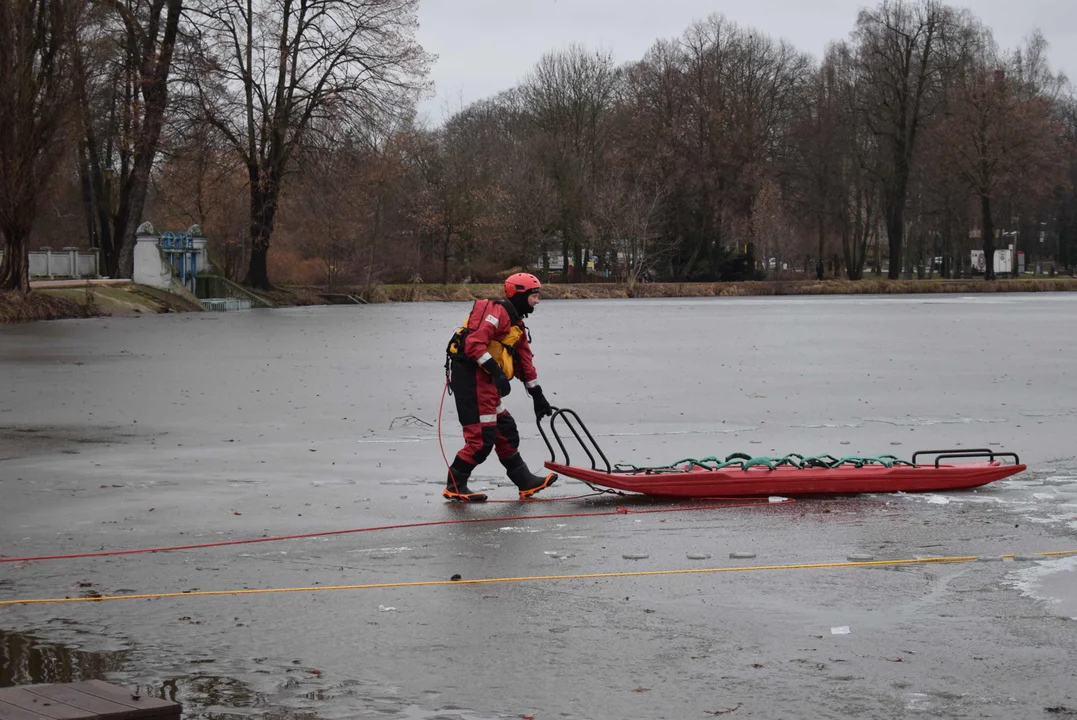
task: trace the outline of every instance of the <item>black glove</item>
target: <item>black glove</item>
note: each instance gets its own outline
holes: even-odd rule
[[[510,381],[494,359],[492,358],[484,362],[481,367],[490,375],[501,397],[507,396],[511,391]]]
[[[535,413],[537,418],[552,415],[553,410],[550,404],[545,397],[540,386],[536,386],[528,390],[533,400]]]

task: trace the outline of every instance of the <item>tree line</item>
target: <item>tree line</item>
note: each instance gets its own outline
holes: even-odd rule
[[[131,277],[135,230],[144,219],[173,230],[197,223],[209,238],[212,258],[227,275],[259,289],[276,282],[372,286],[380,282],[490,280],[517,266],[564,278],[731,280],[825,267],[856,280],[871,272],[959,275],[970,272],[970,250],[984,250],[986,279],[994,278],[993,250],[1012,243],[1031,257],[1071,269],[1077,264],[1077,102],[1065,76],[1049,67],[1046,39],[1036,31],[1017,48],[1002,49],[975,14],[931,0],[887,0],[858,14],[847,39],[831,42],[821,60],[717,14],[693,23],[677,38],[657,40],[641,59],[618,64],[609,53],[574,45],[545,54],[515,88],[453,111],[437,124],[417,115],[434,58],[416,42],[418,0],[7,0],[0,8],[0,221],[4,244],[0,288],[27,291],[30,241],[97,248],[109,276]]]

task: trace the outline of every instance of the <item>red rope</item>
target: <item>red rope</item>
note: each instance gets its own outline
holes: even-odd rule
[[[437,430],[439,445],[443,459],[447,469],[451,472],[451,468],[444,449],[441,430],[441,421],[444,402],[449,384],[448,378],[447,377],[444,385],[438,412],[437,421]]]
[[[506,516],[433,521],[369,527],[258,538],[172,546],[65,554],[18,557],[0,557],[0,563],[10,563],[113,556],[177,551],[320,537],[376,531],[483,522],[510,522],[524,520],[555,519],[579,517],[596,517],[623,514],[641,514],[731,508],[768,504],[763,500],[722,505],[634,510],[619,506],[615,510],[585,513],[565,513],[525,516]],[[570,498],[552,498],[549,500],[561,500]]]

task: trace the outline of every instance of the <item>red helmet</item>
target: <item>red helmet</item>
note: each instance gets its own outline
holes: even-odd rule
[[[541,283],[537,277],[529,273],[516,273],[507,277],[504,283],[504,288],[505,296],[510,299],[519,293],[527,293],[531,291],[537,291],[541,290]]]

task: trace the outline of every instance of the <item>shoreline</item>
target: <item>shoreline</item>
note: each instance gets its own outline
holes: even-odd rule
[[[1077,292],[1077,278],[1057,277],[986,281],[979,279],[957,280],[906,280],[868,279],[858,281],[838,280],[786,280],[690,283],[601,283],[547,284],[542,288],[545,299],[619,299],[783,296],[1010,293],[1037,292]],[[0,293],[0,325],[33,321],[202,311],[199,307],[183,298],[129,283],[116,281],[108,285],[78,281],[31,289],[31,294]],[[317,305],[422,302],[461,302],[501,296],[501,285],[494,283],[470,283],[466,284],[389,284],[366,288],[347,286],[330,291],[310,286],[282,286],[269,293],[258,293],[270,307],[289,307]]]
[[[607,283],[547,284],[542,287],[545,299],[633,299],[648,298],[825,295],[1006,293],[1015,292],[1077,292],[1077,277],[985,281],[976,279],[962,280],[903,280],[867,279],[858,281],[838,280],[786,280],[690,283]],[[500,284],[487,283],[483,284],[402,284],[377,286],[368,296],[355,292],[370,302],[464,301],[496,296],[502,292]]]

